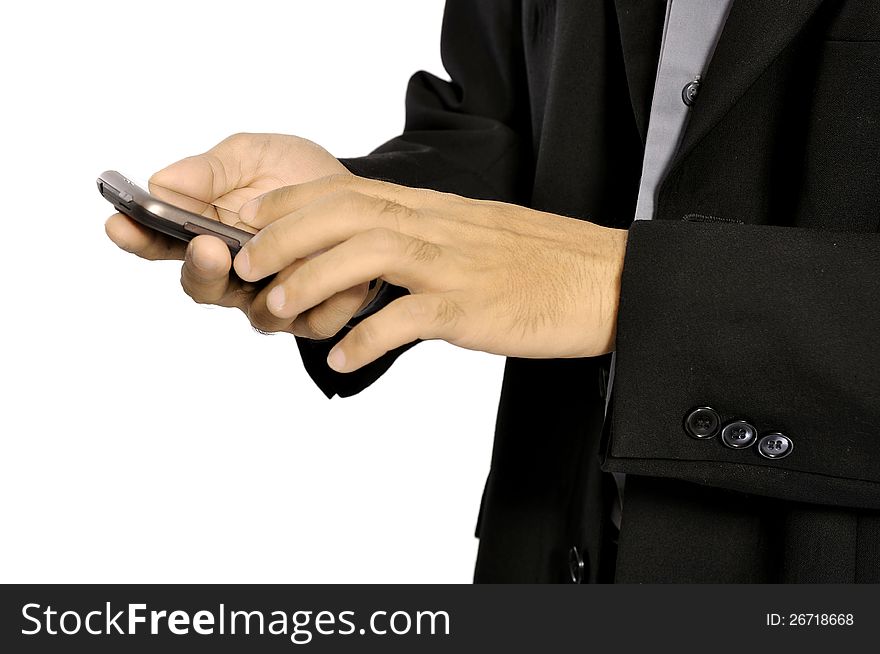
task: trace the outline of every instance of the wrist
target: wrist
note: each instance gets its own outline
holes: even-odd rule
[[[620,303],[621,283],[628,238],[628,230],[622,229],[609,228],[611,241],[610,251],[611,255],[608,264],[608,278],[605,286],[607,303],[606,301],[607,313],[602,318],[605,325],[606,340],[599,354],[607,353],[615,350],[618,315]]]

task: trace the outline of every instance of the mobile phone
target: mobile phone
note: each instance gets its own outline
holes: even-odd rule
[[[199,235],[210,235],[221,239],[228,247],[233,258],[254,234],[247,232],[173,205],[157,198],[135,184],[119,173],[113,170],[104,172],[96,179],[99,192],[120,212],[144,226],[183,241],[188,242]]]

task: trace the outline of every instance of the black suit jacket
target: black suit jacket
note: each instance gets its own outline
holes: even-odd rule
[[[880,8],[874,0],[735,0],[676,157],[659,191],[655,220],[632,225],[624,269],[617,341],[618,362],[609,417],[603,422],[608,359],[507,360],[492,458],[478,528],[477,581],[562,581],[568,576],[568,549],[575,544],[584,553],[588,581],[802,582],[880,581],[880,76]],[[408,86],[406,131],[367,157],[343,161],[356,174],[475,197],[504,200],[610,226],[628,228],[633,216],[666,0],[448,0],[441,48],[451,83],[420,72]],[[796,443],[791,456],[777,461],[685,435],[682,420],[691,407],[712,405],[724,419],[745,418],[762,432],[783,431]],[[307,369],[326,394],[352,395],[373,382],[407,346],[352,375],[330,372],[323,359],[338,336],[325,342],[298,340]],[[607,514],[610,471],[627,472],[628,480],[616,558]]]

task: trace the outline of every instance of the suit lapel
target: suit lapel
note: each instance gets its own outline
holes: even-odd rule
[[[714,53],[706,71],[697,101],[692,110],[677,154],[670,168],[670,172],[707,135],[798,33],[823,0],[734,0],[733,4]]]
[[[701,86],[699,98],[693,109],[675,162],[681,160],[720,120],[801,29],[823,0],[735,0]],[[638,130],[644,143],[646,137],[667,2],[663,0],[614,0],[617,14],[623,56],[630,96]]]

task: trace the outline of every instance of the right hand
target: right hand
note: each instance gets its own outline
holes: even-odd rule
[[[165,201],[251,232],[257,231],[255,226],[244,224],[239,220],[238,211],[247,201],[279,187],[307,182],[331,175],[348,174],[347,169],[328,152],[313,142],[295,136],[268,134],[237,134],[227,138],[205,153],[186,158],[155,173],[149,181],[149,192]],[[337,333],[372,296],[367,284],[361,284],[336,295],[292,320],[278,319],[266,308],[266,296],[273,287],[297,268],[296,264],[263,288],[240,280],[230,273],[232,261],[227,246],[214,236],[197,236],[189,245],[144,227],[118,212],[107,220],[105,227],[108,236],[120,248],[146,259],[182,259],[181,286],[197,302],[238,308],[246,314],[254,327],[263,332],[287,331],[303,337],[316,339],[327,338]]]

